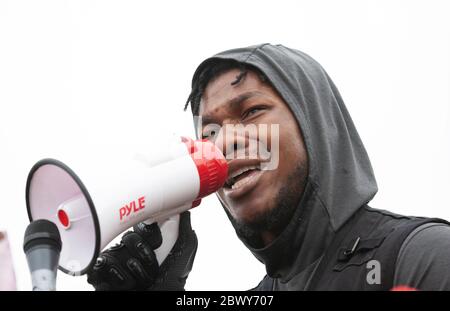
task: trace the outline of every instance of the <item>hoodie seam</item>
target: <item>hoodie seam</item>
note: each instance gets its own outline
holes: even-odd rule
[[[257,46],[252,50],[251,50],[245,58],[246,59],[241,60],[242,63],[247,64],[248,61],[256,52],[257,51],[267,45],[270,45],[270,43],[263,43],[265,44],[261,44]]]
[[[310,180],[310,181],[314,188],[314,192],[319,201],[321,205],[325,210],[328,216],[330,225],[334,233],[338,232],[337,231],[332,221],[331,215],[330,212],[323,201],[320,194],[320,189],[319,185],[314,182],[315,181]]]

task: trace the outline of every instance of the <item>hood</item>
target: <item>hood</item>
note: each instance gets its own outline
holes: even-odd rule
[[[265,266],[269,276],[287,281],[319,259],[337,231],[358,209],[371,200],[377,191],[377,185],[369,158],[352,120],[336,87],[321,65],[305,53],[279,45],[263,44],[255,46],[235,49],[222,52],[207,59],[198,66],[193,78],[193,82],[208,64],[219,59],[230,59],[255,66],[264,73],[290,108],[298,123],[303,135],[309,159],[309,173],[307,183],[301,200],[290,222],[279,236],[270,244],[263,248],[255,249],[240,237],[243,242],[250,250]]]

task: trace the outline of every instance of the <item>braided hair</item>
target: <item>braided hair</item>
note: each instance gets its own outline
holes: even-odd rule
[[[240,73],[236,77],[230,84],[234,86],[240,83],[244,79],[249,70],[257,73],[263,83],[268,81],[268,80],[264,73],[263,73],[256,67],[246,63],[228,59],[218,59],[203,68],[198,77],[193,83],[191,92],[185,104],[184,108],[185,112],[190,103],[191,105],[191,111],[194,116],[199,114],[200,101],[208,84],[213,80],[222,74],[233,69],[239,69]]]

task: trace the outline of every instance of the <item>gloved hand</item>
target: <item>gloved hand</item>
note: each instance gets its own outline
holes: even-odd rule
[[[101,253],[96,263],[88,273],[88,282],[97,290],[184,290],[186,280],[192,268],[198,244],[197,237],[191,226],[189,211],[180,214],[179,235],[171,251],[159,268],[154,251],[162,242],[162,236],[157,224],[148,225],[141,223],[133,227],[133,231],[129,231],[123,235],[120,244],[116,245]]]

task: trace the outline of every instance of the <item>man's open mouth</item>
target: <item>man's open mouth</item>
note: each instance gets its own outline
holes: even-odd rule
[[[250,165],[243,167],[230,174],[230,175],[225,184],[225,187],[229,188],[234,189],[238,188],[245,184],[249,177],[256,171],[260,171],[260,165]]]
[[[229,172],[228,178],[223,187],[224,194],[231,199],[235,200],[239,199],[244,196],[253,191],[256,187],[261,178],[260,177],[264,175],[265,171],[261,167],[261,163],[262,163],[260,159],[234,159],[229,162]]]

